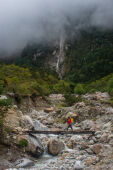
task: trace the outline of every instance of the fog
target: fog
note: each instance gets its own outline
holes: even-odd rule
[[[113,29],[113,0],[0,0],[0,51],[4,52],[11,53],[18,51],[25,47],[28,43],[35,42],[41,42],[39,41],[48,42],[53,41],[59,37],[68,28],[69,31],[75,30],[76,32],[81,29],[88,29],[93,26],[102,29]]]

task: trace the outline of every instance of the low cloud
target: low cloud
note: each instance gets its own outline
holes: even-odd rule
[[[93,26],[97,27],[101,29],[113,29],[113,0],[84,0],[86,1],[80,0],[24,0],[0,0],[0,51],[3,52],[12,53],[20,50],[25,47],[28,43],[33,42],[37,42],[44,41],[48,42],[58,38],[65,30],[78,30],[86,28],[86,29]]]

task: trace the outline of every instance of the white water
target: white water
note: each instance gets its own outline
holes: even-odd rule
[[[33,120],[33,122],[35,130],[48,130],[50,128],[48,128],[41,123],[37,120]]]
[[[63,33],[60,38],[60,42],[59,45],[60,43],[59,50],[60,48],[58,57],[56,67],[57,72],[59,72],[60,63],[63,61],[61,61],[64,56],[64,49],[65,37]]]

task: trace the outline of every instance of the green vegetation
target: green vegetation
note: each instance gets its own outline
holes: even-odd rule
[[[7,127],[3,130],[8,134],[12,133],[11,132],[11,129],[8,127]]]
[[[106,90],[112,97],[113,95],[113,36],[113,32],[99,31],[95,29],[87,31],[81,31],[80,37],[71,43],[67,50],[65,52],[66,60],[64,61],[65,69],[65,80],[59,80],[57,73],[53,70],[49,68],[47,61],[55,49],[50,46],[46,44],[41,45],[39,44],[28,45],[23,51],[21,57],[17,59],[14,59],[13,63],[16,63],[11,65],[9,60],[9,65],[3,64],[0,65],[0,94],[8,92],[12,92],[16,94],[20,98],[26,96],[38,95],[43,97],[48,95],[52,93],[60,93],[65,94],[66,100],[66,104],[69,105],[79,100],[70,94],[76,94],[81,95],[87,93],[93,93],[97,91],[105,92]],[[9,101],[1,101],[0,104],[1,106],[6,104]]]
[[[76,103],[79,102],[83,101],[82,100],[81,97],[77,97],[74,95],[70,94],[66,94],[64,95],[65,99],[65,102],[67,106],[71,106]]]
[[[2,99],[4,100],[0,100],[0,107],[3,106],[8,106],[12,105],[12,101],[14,100],[10,99]]]
[[[28,143],[29,142],[25,139],[22,139],[20,140],[18,145],[21,147],[27,147]]]
[[[43,97],[48,95],[52,93],[60,93],[65,94],[66,101],[67,105],[69,105],[77,102],[80,100],[74,97],[76,96],[72,95],[71,95],[73,92],[73,90],[75,94],[81,95],[86,93],[90,93],[98,91],[104,92],[107,91],[112,97],[113,95],[113,74],[108,75],[98,80],[92,81],[93,82],[77,83],[75,84],[71,82],[69,82],[62,80],[58,80],[58,78],[57,77],[52,75],[53,74],[48,74],[44,72],[37,72],[35,69],[34,71],[29,69],[30,68],[25,68],[15,65],[1,65],[0,74],[0,79],[1,77],[0,84],[1,82],[0,91],[1,93],[12,92],[21,97],[28,96],[36,95],[43,96]],[[10,99],[6,99],[8,100],[0,100],[0,106],[8,106],[12,104],[12,100]]]
[[[101,32],[94,29],[87,32],[83,31],[81,33],[81,37],[72,44],[66,53],[67,58],[66,60],[68,69],[66,69],[66,73],[65,78],[70,81],[72,81],[76,83],[80,83],[98,80],[99,79],[112,73],[113,73],[113,32],[111,31],[108,32],[102,31]]]
[[[85,94],[86,90],[85,92],[85,88],[84,85],[79,83],[79,85],[78,83],[74,89],[74,93],[77,94],[82,95],[80,94]]]
[[[58,79],[54,76],[50,74],[44,73],[46,72],[40,72],[42,73],[35,71],[31,70],[28,68],[21,67],[13,64],[9,65],[1,65],[0,74],[0,78],[3,85],[3,86],[0,86],[0,91],[2,94],[3,90],[4,90],[4,94],[6,92],[12,92],[22,97],[23,96],[30,96],[34,94],[43,96],[48,95],[53,91],[53,87],[58,81]],[[3,88],[1,87],[4,87],[4,89]],[[3,102],[5,102],[4,100]]]
[[[109,94],[113,96],[113,76],[108,82],[107,91],[108,89]]]
[[[62,102],[58,104],[57,107],[59,108],[66,107],[67,106],[65,102]]]
[[[0,96],[3,92],[3,86],[4,85],[0,84]]]
[[[113,86],[112,82],[113,78],[113,74],[111,74],[109,75],[104,77],[99,80],[94,81],[89,83],[85,83],[84,86],[85,91],[89,93],[93,93],[97,91],[106,92],[108,92],[112,97],[113,93],[112,95]]]
[[[10,65],[1,65],[0,73],[1,83],[2,84],[1,89],[1,94],[4,90],[4,93],[8,92],[12,92],[18,96],[19,97],[30,96],[35,95],[44,96],[42,97],[47,96],[52,93],[61,93],[65,94],[66,93],[70,93],[72,89],[71,88],[71,83],[67,82],[63,80],[59,80],[56,75],[54,75],[51,73],[39,72],[36,70],[32,70],[28,68],[21,67],[13,64]],[[7,100],[1,100],[0,102],[0,106],[5,106],[10,105],[11,101],[9,99]]]
[[[70,83],[63,80],[59,80],[59,82],[58,83],[54,85],[53,90],[54,93],[61,93],[65,94],[66,93],[70,93],[71,89],[70,87]]]
[[[3,124],[3,120],[4,119],[0,118],[0,128],[2,128]]]

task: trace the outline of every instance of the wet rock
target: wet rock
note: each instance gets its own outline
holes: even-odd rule
[[[110,131],[111,127],[111,122],[109,122],[103,125],[103,129],[106,130]]]
[[[60,152],[61,154],[61,152],[64,148],[65,147],[63,142],[56,138],[52,138],[52,140],[51,138],[48,144],[48,150],[50,154],[54,155],[58,155]]]
[[[109,144],[112,145],[113,148],[113,135],[112,133],[109,137]]]
[[[94,140],[90,140],[88,143],[88,144],[93,145],[94,144]]]
[[[75,148],[77,145],[78,144],[79,144],[83,141],[83,137],[79,135],[75,135],[77,136],[73,136],[68,140],[67,144],[67,148],[68,147],[71,149]]]
[[[33,157],[39,157],[43,154],[44,150],[44,149],[40,140],[40,139],[35,136],[23,135],[22,135],[18,137],[18,139],[17,143],[19,143],[19,141],[23,140],[21,139],[26,139],[27,141],[27,146],[24,148],[26,152],[30,153]]]
[[[34,126],[34,125],[32,120],[30,116],[26,115],[22,116],[22,117],[20,121],[21,125],[24,129],[29,129],[29,130],[35,127]]]
[[[113,108],[112,107],[108,107],[107,109],[106,107],[107,114],[113,114]]]
[[[101,136],[100,141],[100,142],[104,142],[105,143],[109,142],[109,135],[111,134],[107,133],[105,133]]]
[[[83,170],[84,166],[82,162],[78,160],[75,162],[74,169],[75,170]]]
[[[26,158],[22,158],[24,159],[17,160],[15,164],[16,167],[19,168],[29,168],[34,165],[34,162]]]
[[[90,166],[92,164],[96,164],[99,160],[99,158],[95,156],[91,157],[89,157],[85,160],[85,164],[88,166]]]
[[[70,140],[71,141],[82,142],[83,141],[83,137],[79,135],[75,135],[77,136],[72,136]]]
[[[78,143],[73,142],[75,143],[68,141],[70,142],[67,142],[66,146],[71,149],[75,148],[77,144]]]
[[[35,130],[48,130],[48,128],[41,123],[39,123],[41,122],[37,120],[33,120],[33,123]]]
[[[81,145],[81,149],[83,149],[83,150],[87,148],[88,148],[88,144],[86,142],[82,142]]]
[[[87,149],[85,149],[88,154],[93,154],[93,151],[89,148]]]
[[[91,149],[92,149],[92,150],[95,154],[99,154],[102,148],[102,145],[100,144],[97,144],[93,145]]]

